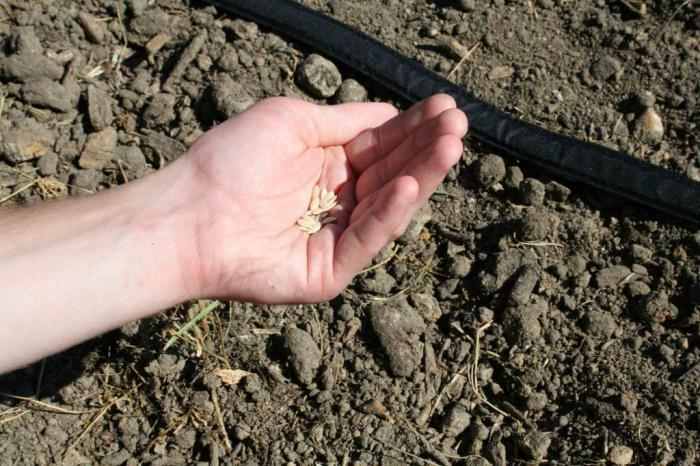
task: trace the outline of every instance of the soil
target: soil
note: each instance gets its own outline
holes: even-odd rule
[[[167,350],[166,342],[209,301],[187,303],[0,378],[0,465],[67,464],[137,465],[300,464],[384,465],[627,464],[685,465],[700,464],[700,232],[692,226],[523,164],[468,139],[463,159],[402,238],[386,248],[374,264],[334,301],[312,306],[262,306],[224,301]],[[316,101],[387,100],[404,109],[408,104],[348,69],[311,56],[315,51],[198,2],[0,0],[2,110],[0,122],[0,200],[3,208],[98,191],[142,177],[180,155],[203,131],[268,96],[288,95]],[[361,29],[515,115],[557,131],[604,144],[699,180],[698,103],[700,96],[700,13],[696,1],[425,0],[306,0],[306,4]],[[471,57],[458,66],[459,51],[475,47]]]

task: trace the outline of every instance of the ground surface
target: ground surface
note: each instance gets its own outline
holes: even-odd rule
[[[451,174],[417,223],[337,300],[316,306],[259,306],[224,302],[166,351],[165,342],[208,302],[190,303],[0,378],[0,392],[31,400],[0,396],[0,464],[372,464],[605,464],[699,464],[700,417],[700,236],[696,229],[501,156],[467,139],[464,162]],[[199,3],[135,0],[125,2],[0,0],[2,114],[0,121],[0,197],[3,207],[99,190],[143,176],[177,156],[204,130],[263,97],[287,94],[304,98],[335,81],[324,63],[304,80],[300,65],[313,51]],[[305,2],[359,28],[516,115],[558,131],[605,144],[697,179],[700,169],[697,120],[700,94],[699,17],[697,2],[681,1],[375,1],[313,1]],[[364,97],[402,102],[341,66],[342,78],[356,78],[328,102]],[[434,37],[452,37],[474,53],[460,67]],[[160,49],[151,40],[161,32],[170,35]],[[634,13],[646,2],[646,14]]]

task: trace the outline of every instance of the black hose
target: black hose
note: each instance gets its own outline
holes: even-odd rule
[[[249,19],[291,38],[306,44],[351,67],[410,101],[418,101],[437,93],[446,93],[453,96],[462,110],[468,115],[471,133],[476,139],[519,158],[537,164],[549,172],[599,188],[684,219],[700,224],[700,183],[611,149],[559,134],[519,120],[476,98],[463,88],[428,70],[421,65],[362,33],[329,17],[290,0],[205,0],[238,16]]]

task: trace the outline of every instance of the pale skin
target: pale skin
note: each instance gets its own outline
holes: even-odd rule
[[[115,328],[192,299],[207,297],[266,303],[315,303],[333,298],[367,265],[382,247],[402,233],[413,216],[460,158],[468,121],[449,95],[436,95],[398,115],[393,106],[379,102],[320,106],[288,98],[270,98],[205,133],[182,157],[154,174],[95,195],[0,212],[0,373],[10,371]],[[306,212],[314,185],[336,191],[339,204],[331,213],[338,219],[311,236],[301,231],[296,222]]]

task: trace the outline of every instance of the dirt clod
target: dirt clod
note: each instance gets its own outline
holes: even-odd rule
[[[482,186],[486,188],[490,187],[501,181],[506,174],[506,169],[505,164],[502,158],[493,154],[489,154],[477,161],[474,171],[474,175],[477,182]]]
[[[78,14],[78,19],[84,31],[87,38],[92,42],[96,44],[102,44],[105,34],[105,32],[101,24],[97,21],[95,17],[90,14],[86,12],[82,12]]]
[[[336,66],[329,60],[317,54],[310,54],[299,66],[297,72],[297,79],[300,86],[313,97],[322,98],[328,98],[333,96],[342,83],[342,77]]]
[[[318,346],[310,334],[296,327],[291,327],[286,330],[282,336],[282,349],[287,357],[287,361],[291,368],[297,380],[303,384],[308,385],[314,381],[317,371],[321,363],[321,352]]]
[[[93,85],[89,85],[87,89],[87,94],[88,116],[93,129],[97,131],[101,131],[111,125],[114,119],[111,100],[105,92]]]
[[[618,59],[610,55],[604,55],[592,64],[591,69],[591,74],[597,81],[605,81],[616,75],[621,69],[622,65]]]
[[[526,205],[539,206],[543,204],[546,191],[546,188],[544,184],[538,180],[531,178],[525,178],[519,187],[522,202]]]
[[[2,139],[0,143],[0,147],[5,159],[12,164],[28,161],[42,156],[48,153],[54,142],[55,134],[44,124],[39,122],[32,118],[27,119],[6,129],[2,129]]]
[[[367,91],[364,86],[363,86],[354,79],[345,79],[342,83],[336,94],[336,100],[341,103],[352,102],[362,102],[367,100]]]
[[[551,443],[551,437],[546,433],[535,430],[529,430],[526,434],[520,437],[518,445],[520,450],[528,459],[539,460],[546,458],[549,447]]]
[[[370,307],[370,316],[372,327],[379,339],[381,345],[388,358],[390,370],[395,376],[410,376],[419,365],[423,354],[423,346],[419,339],[426,327],[422,318],[402,298],[388,303],[374,304]]]
[[[73,81],[68,81],[64,85],[45,77],[41,77],[34,80],[28,81],[22,86],[22,95],[23,99],[26,103],[40,107],[50,108],[62,112],[66,112],[76,107],[80,96],[80,87]]]
[[[640,114],[636,121],[635,128],[635,133],[640,140],[649,143],[658,143],[663,139],[664,131],[664,126],[660,115],[655,111],[653,107],[648,107]]]
[[[608,458],[612,464],[620,466],[624,466],[630,464],[633,458],[634,452],[631,448],[625,445],[614,445],[610,450],[608,454]]]
[[[253,105],[255,101],[250,95],[242,84],[234,80],[227,74],[219,74],[213,84],[213,93],[217,110],[225,117],[229,118],[238,114],[244,111]]]
[[[656,323],[661,323],[667,320],[671,320],[676,318],[678,313],[676,306],[669,302],[668,295],[663,291],[655,291],[640,298],[638,303],[635,308],[635,314],[640,321],[647,324]]]

